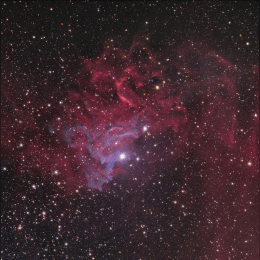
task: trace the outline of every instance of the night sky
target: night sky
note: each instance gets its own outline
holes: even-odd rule
[[[174,2],[87,2],[1,1],[1,259],[132,259],[153,260],[176,259],[180,260],[197,259],[221,260],[242,259],[259,260],[259,5],[258,1]]]

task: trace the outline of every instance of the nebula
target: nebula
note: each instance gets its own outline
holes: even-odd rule
[[[192,41],[155,53],[149,47],[138,35],[129,50],[122,49],[113,39],[106,40],[101,56],[90,59],[79,57],[80,68],[75,75],[70,76],[70,84],[77,87],[64,91],[56,90],[49,94],[52,98],[52,103],[44,104],[41,113],[34,110],[41,98],[28,90],[26,93],[16,85],[7,81],[3,81],[2,94],[3,98],[2,107],[2,146],[17,159],[16,166],[20,173],[40,171],[44,175],[60,178],[66,182],[68,189],[79,181],[91,189],[102,190],[103,185],[119,175],[124,176],[143,174],[144,179],[149,177],[150,170],[163,165],[172,165],[185,151],[185,147],[196,149],[200,153],[205,153],[200,149],[211,142],[231,147],[236,145],[235,134],[237,126],[238,102],[238,83],[241,77],[237,68],[227,60],[214,52],[204,43]],[[43,113],[48,120],[39,120]],[[257,73],[258,68],[254,68],[253,74]],[[10,132],[10,124],[14,130]]]
[[[259,3],[255,1],[207,1],[201,5],[194,1],[149,1],[122,2],[100,1],[62,1],[1,1],[1,189],[1,255],[3,259],[147,259],[151,260],[166,259],[259,259],[259,32]]]

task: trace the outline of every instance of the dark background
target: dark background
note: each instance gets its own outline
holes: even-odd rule
[[[113,2],[77,2],[73,3],[61,2],[10,2],[2,2],[2,43],[10,52],[11,42],[15,59],[26,64],[33,59],[37,60],[39,46],[46,46],[46,41],[53,47],[46,51],[51,56],[60,51],[59,47],[67,41],[74,45],[82,56],[89,58],[98,55],[101,51],[104,41],[111,37],[117,37],[129,48],[134,37],[139,30],[149,30],[152,48],[156,51],[173,42],[181,42],[193,38],[210,43],[218,50],[222,51],[231,56],[231,52],[240,52],[249,60],[257,61],[256,56],[252,50],[256,51],[258,43],[258,1],[227,1],[218,3],[210,2],[184,2],[180,3],[158,2],[123,2],[119,3]],[[245,49],[246,41],[251,44]],[[29,57],[32,50],[35,57]]]

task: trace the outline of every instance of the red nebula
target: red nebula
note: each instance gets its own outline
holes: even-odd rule
[[[81,68],[74,76],[70,76],[70,83],[77,86],[77,90],[54,89],[50,96],[50,103],[42,103],[39,95],[32,90],[25,92],[12,80],[3,79],[2,88],[2,131],[1,138],[3,150],[14,159],[14,165],[21,174],[27,172],[53,176],[66,182],[68,188],[79,182],[87,187],[102,190],[103,184],[109,182],[118,174],[129,175],[129,172],[140,175],[139,171],[143,172],[143,182],[149,176],[150,170],[164,164],[171,165],[186,151],[187,146],[191,149],[196,149],[201,155],[208,149],[206,156],[213,155],[212,144],[220,145],[237,149],[238,141],[236,137],[238,110],[238,83],[241,77],[238,69],[227,60],[216,54],[203,44],[191,41],[173,49],[167,49],[159,54],[154,52],[136,36],[129,51],[124,50],[112,39],[105,42],[103,53],[98,57],[91,59],[80,58]],[[257,85],[258,68],[253,68],[251,80],[253,85]],[[43,114],[49,119],[44,122],[39,119]],[[257,138],[252,130],[251,138],[254,143]],[[248,146],[244,151],[248,154]],[[255,150],[252,158],[256,158]]]

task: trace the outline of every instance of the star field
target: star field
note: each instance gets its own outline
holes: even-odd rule
[[[1,2],[1,181],[1,259],[222,259],[259,259],[259,31],[259,5],[256,1],[240,2],[167,2],[26,2]]]

